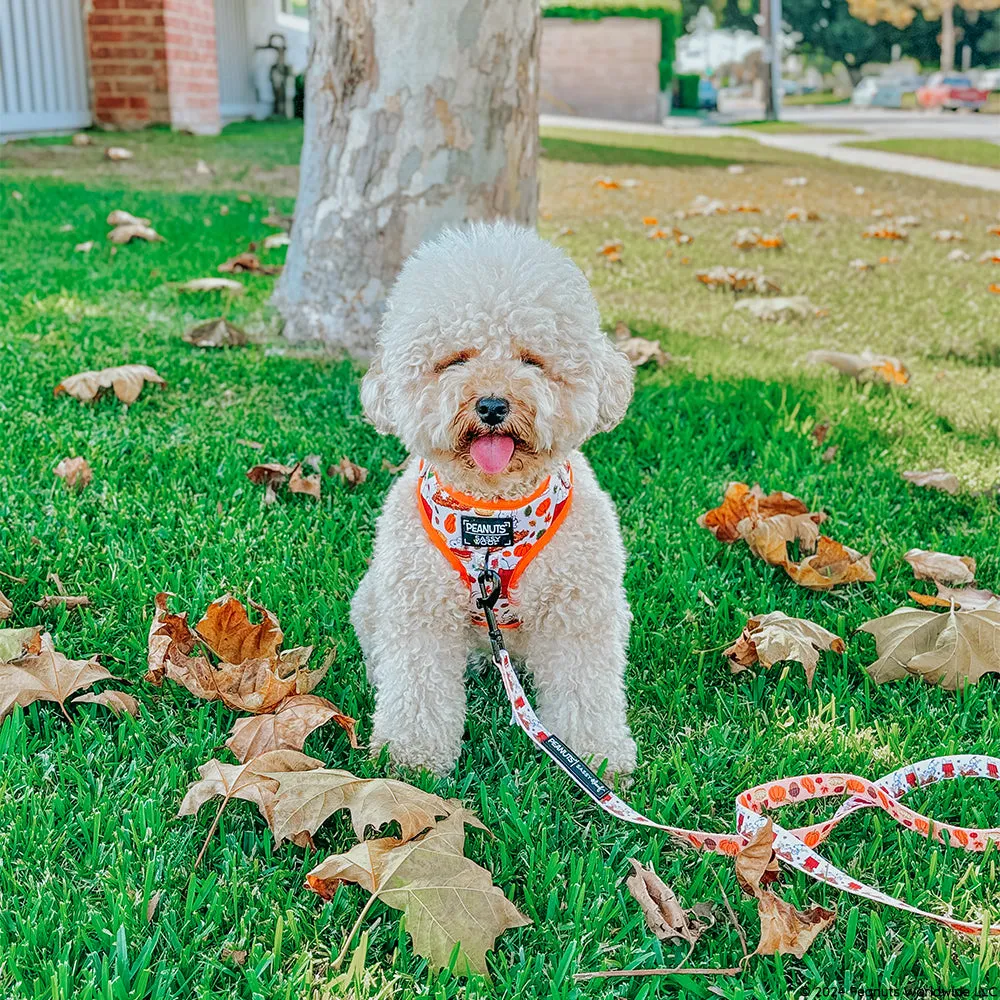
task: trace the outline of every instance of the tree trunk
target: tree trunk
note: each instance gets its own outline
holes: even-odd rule
[[[531,226],[537,207],[539,0],[329,0],[311,4],[311,50],[306,84],[305,131],[299,192],[288,259],[272,300],[285,319],[285,337],[292,341],[319,340],[363,357],[371,352],[385,296],[405,257],[423,240],[449,224],[503,216]]]
[[[948,0],[943,1],[941,7],[941,47],[940,68],[943,73],[953,71],[956,40],[953,14],[954,4]]]

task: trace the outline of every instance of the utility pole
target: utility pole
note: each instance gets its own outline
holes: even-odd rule
[[[764,83],[765,117],[769,120],[780,120],[782,90],[781,83],[781,66],[782,56],[780,40],[782,15],[781,0],[760,0],[760,34],[764,41]]]

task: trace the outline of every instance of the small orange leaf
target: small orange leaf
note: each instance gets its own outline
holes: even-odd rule
[[[991,283],[988,287],[988,291],[995,294],[1000,294],[1000,283]]]
[[[643,216],[642,221],[643,225],[648,226],[656,226],[658,222],[657,216]]]

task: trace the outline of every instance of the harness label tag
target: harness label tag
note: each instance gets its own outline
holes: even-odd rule
[[[550,734],[539,745],[586,791],[596,800],[600,801],[610,794],[610,790],[577,755],[574,751],[565,744],[555,735]]]
[[[514,545],[514,520],[512,516],[500,517],[485,517],[473,515],[461,515],[461,536],[463,545],[474,548],[495,548]]]

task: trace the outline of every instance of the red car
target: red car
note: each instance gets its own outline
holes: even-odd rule
[[[939,72],[931,76],[925,85],[916,90],[916,98],[919,105],[924,108],[946,108],[952,110],[963,108],[979,111],[986,103],[989,97],[989,91],[976,88],[969,77],[961,74]]]

